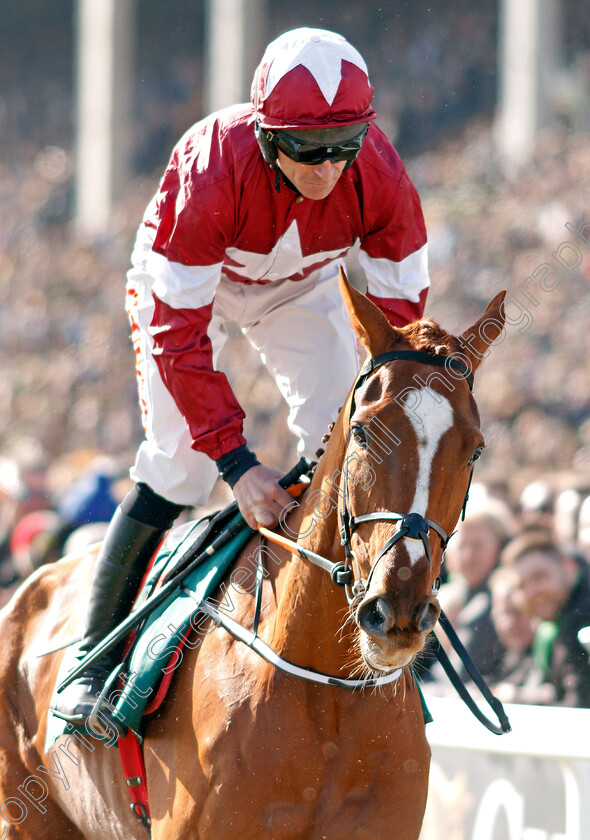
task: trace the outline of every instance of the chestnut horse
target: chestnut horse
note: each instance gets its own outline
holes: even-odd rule
[[[311,672],[369,681],[363,690],[303,680],[270,664],[219,626],[213,626],[200,645],[187,650],[161,710],[145,719],[144,751],[153,840],[417,840],[426,802],[430,755],[420,697],[410,667],[440,615],[435,595],[443,548],[461,512],[473,465],[483,446],[477,409],[470,390],[471,374],[503,329],[502,293],[494,299],[482,317],[460,337],[451,336],[429,319],[394,329],[376,307],[342,278],[342,290],[353,325],[369,359],[338,417],[310,485],[284,518],[283,534],[298,536],[300,545],[355,576],[343,590],[324,569],[299,555],[274,545],[260,592],[258,637],[284,659]],[[143,829],[132,814],[117,750],[87,736],[63,736],[44,753],[48,705],[63,652],[39,658],[38,653],[77,635],[96,550],[66,558],[33,574],[1,613],[0,748],[0,838],[115,840],[144,837]],[[256,613],[255,598],[248,587],[230,586],[231,617],[249,629]],[[254,536],[233,568],[251,574],[250,562],[263,538]]]

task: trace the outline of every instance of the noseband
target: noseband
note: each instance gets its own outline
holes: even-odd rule
[[[421,541],[429,564],[431,564],[431,552],[429,540],[429,530],[434,531],[439,537],[444,558],[444,553],[451,535],[447,535],[441,526],[415,512],[404,514],[388,511],[382,511],[354,516],[350,509],[350,499],[348,473],[348,458],[344,460],[342,506],[339,510],[341,538],[345,553],[345,561],[341,569],[340,577],[346,589],[348,602],[352,603],[368,591],[375,570],[382,557],[399,541],[404,538]],[[355,393],[377,368],[389,362],[400,360],[415,361],[458,371],[466,380],[471,391],[473,386],[473,375],[469,367],[461,361],[448,356],[441,356],[420,351],[400,350],[377,355],[366,360],[353,387],[349,420],[353,416],[355,409]],[[384,545],[371,567],[366,581],[362,579],[360,566],[355,556],[351,541],[352,535],[360,523],[377,521],[392,521],[399,522],[396,532]],[[473,472],[473,467],[462,509],[462,516],[464,514]],[[433,584],[433,595],[437,592],[440,585],[440,577]],[[357,568],[357,575],[355,579],[352,567],[353,561]],[[347,448],[351,438],[352,431],[349,425]]]

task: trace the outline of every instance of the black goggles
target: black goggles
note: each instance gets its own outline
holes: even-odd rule
[[[279,150],[294,162],[310,165],[320,164],[327,160],[334,162],[341,161],[353,161],[359,153],[370,125],[366,124],[359,134],[341,143],[332,145],[324,145],[312,144],[305,139],[296,137],[283,131],[273,132],[267,131],[267,139],[275,142]]]

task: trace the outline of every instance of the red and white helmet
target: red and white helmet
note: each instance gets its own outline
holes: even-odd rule
[[[258,126],[268,129],[295,129],[336,127],[368,122],[376,116],[372,107],[373,89],[369,81],[367,66],[358,51],[341,35],[327,30],[310,28],[299,28],[284,33],[269,44],[254,77],[251,94]]]

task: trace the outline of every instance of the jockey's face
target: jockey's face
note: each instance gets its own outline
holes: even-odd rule
[[[286,177],[296,188],[302,196],[309,199],[320,200],[326,198],[332,191],[346,165],[346,161],[334,161],[326,160],[318,164],[308,164],[298,163],[290,159],[278,149],[278,165]]]

